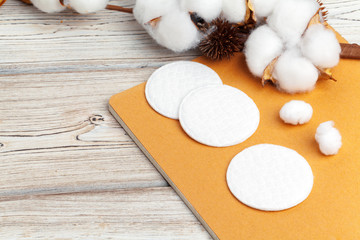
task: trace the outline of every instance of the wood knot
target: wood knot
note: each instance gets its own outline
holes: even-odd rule
[[[91,124],[98,125],[102,123],[100,122],[104,122],[104,117],[101,115],[93,115],[89,117],[89,120]]]

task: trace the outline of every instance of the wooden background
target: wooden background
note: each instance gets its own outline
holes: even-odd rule
[[[195,50],[178,55],[156,45],[130,15],[118,12],[104,11],[90,15],[79,15],[68,11],[58,14],[45,14],[16,0],[8,0],[0,10],[0,239],[190,239],[211,239],[206,231],[109,113],[106,106],[110,96],[144,82],[156,68],[175,60],[189,60],[199,55]],[[360,0],[324,0],[329,12],[329,23],[349,41],[360,43]],[[130,7],[135,3],[131,0],[119,0],[112,3]]]

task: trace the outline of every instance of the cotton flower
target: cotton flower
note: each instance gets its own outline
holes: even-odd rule
[[[147,31],[157,43],[175,52],[180,52],[188,50],[197,46],[201,39],[201,35],[192,21],[189,13],[185,11],[180,10],[177,0],[137,0],[133,11],[136,19]]]
[[[272,29],[277,32],[280,37],[284,40],[289,47],[296,45],[299,41],[307,26],[311,18],[316,14],[320,7],[318,3],[314,0],[280,0],[275,6],[274,10],[270,16],[268,17],[267,22]]]
[[[32,3],[35,7],[44,12],[51,13],[59,12],[65,10],[66,8],[65,6],[61,4],[59,0],[31,0]]]
[[[222,8],[222,0],[179,0],[180,2],[181,9],[184,11],[191,12],[195,12],[206,21],[210,22],[214,19],[220,15]]]
[[[281,109],[280,112],[280,117],[285,123],[294,125],[303,124],[309,122],[312,116],[313,112],[311,105],[303,101],[296,100],[292,100],[284,105]]]
[[[190,15],[187,13],[179,11],[175,11],[170,13],[163,16],[155,28],[153,32],[153,37],[159,44],[176,52],[180,52],[188,50],[197,46],[201,40],[201,36],[197,29],[191,20]]]
[[[245,54],[247,65],[254,76],[262,77],[263,83],[268,80],[276,84],[279,89],[289,93],[307,92],[313,89],[321,72],[326,68],[331,68],[338,64],[340,56],[341,48],[333,32],[322,25],[321,20],[322,15],[319,3],[315,0],[270,0],[274,3],[273,8],[266,8],[267,1],[263,0],[251,0],[255,13],[261,15],[268,16],[265,24],[254,30],[245,44]],[[314,24],[311,20],[318,16],[319,24]]]
[[[304,56],[306,57],[315,65],[322,68],[329,68],[333,67],[337,65],[339,61],[341,49],[340,45],[336,38],[335,34],[331,30],[326,28],[320,24],[316,24],[311,26],[307,29],[303,38],[301,41],[301,49]]]
[[[250,35],[245,45],[245,51],[246,61],[249,68],[252,73],[253,74],[258,77],[262,77],[265,69],[271,62],[273,60],[281,54],[283,50],[283,45],[282,41],[278,35],[270,28],[266,25],[263,25],[254,30]]]
[[[223,17],[227,20],[232,23],[238,23],[243,22],[246,14],[246,1],[244,0],[223,0],[222,7],[222,11]]]
[[[255,14],[258,18],[264,18],[269,16],[273,11],[276,5],[279,0],[252,0],[251,2],[253,6]]]
[[[319,126],[316,131],[315,138],[319,145],[320,151],[325,155],[336,155],[341,147],[342,145],[342,138],[340,132],[333,126],[335,125],[333,121],[328,121],[319,125]]]
[[[306,92],[313,90],[317,81],[318,77],[318,71],[314,65],[307,59],[303,57],[297,49],[292,49],[284,52],[279,58],[275,64],[273,75],[277,81],[278,88],[289,93]]]
[[[69,4],[72,9],[79,13],[84,14],[96,12],[100,10],[101,10],[105,9],[108,3],[108,0],[69,0]]]

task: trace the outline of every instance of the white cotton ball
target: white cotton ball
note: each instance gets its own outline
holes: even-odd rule
[[[152,35],[157,42],[161,45],[176,52],[180,52],[188,50],[197,46],[201,39],[201,36],[198,30],[191,20],[190,15],[185,12],[175,11],[163,16],[153,31]]]
[[[279,0],[252,0],[251,2],[253,6],[255,14],[258,18],[262,18],[267,17],[272,13],[275,7],[275,6]]]
[[[108,3],[108,0],[68,0],[71,7],[73,9],[77,12],[81,14],[93,13],[101,10],[105,9]]]
[[[309,122],[312,116],[313,112],[312,106],[309,104],[303,101],[297,100],[292,100],[284,105],[281,109],[280,112],[280,117],[285,123],[294,125],[303,124]]]
[[[162,16],[171,12],[175,10],[179,10],[179,4],[177,0],[137,0],[135,5],[133,9],[133,13],[135,18],[138,22],[138,23],[142,25],[149,22],[151,20]]]
[[[272,14],[268,17],[267,21],[270,27],[278,33],[288,46],[292,46],[298,43],[308,24],[311,18],[315,15],[319,8],[319,4],[314,0],[280,0],[276,5]]]
[[[276,63],[274,68],[273,75],[277,81],[278,87],[286,92],[291,93],[304,92],[311,91],[315,86],[316,82],[318,78],[318,71],[314,65],[307,59],[301,56],[297,49],[292,49],[284,52],[279,58]]]
[[[340,132],[333,126],[335,125],[333,121],[328,121],[319,125],[316,132],[315,137],[315,138],[319,145],[320,151],[325,155],[333,155],[337,154],[342,145],[342,138]]]
[[[177,0],[137,0],[133,12],[136,19],[159,44],[176,52],[182,52],[197,46],[200,41],[201,36],[193,22],[191,20],[190,15],[186,12],[181,12],[179,9],[179,4]],[[152,20],[158,18],[159,18],[157,23],[153,25],[148,23]]]
[[[245,20],[246,10],[246,1],[244,0],[223,0],[222,7],[222,11],[223,15],[229,22],[234,23],[239,23],[244,21]]]
[[[61,4],[59,0],[31,0],[32,3],[35,7],[44,12],[51,13],[59,12],[65,10],[66,8],[65,6]]]
[[[211,21],[220,15],[222,8],[222,0],[180,0],[180,5],[183,10],[190,12],[195,12],[206,21],[209,22]]]
[[[306,57],[315,65],[322,68],[329,68],[333,67],[337,65],[339,61],[341,49],[340,45],[334,33],[329,29],[320,24],[316,24],[311,26],[307,29],[301,42],[301,49],[304,56]]]
[[[265,69],[271,62],[274,59],[280,55],[283,49],[283,44],[281,40],[274,31],[270,29],[267,25],[263,25],[254,30],[250,35],[248,39],[245,44],[245,55],[247,64],[250,70],[254,75],[258,77],[262,77]]]

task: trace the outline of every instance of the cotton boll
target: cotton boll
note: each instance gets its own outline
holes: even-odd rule
[[[272,13],[275,7],[275,6],[279,0],[252,0],[251,2],[253,6],[255,14],[258,18],[262,18],[267,17]]]
[[[61,4],[59,0],[31,0],[32,3],[35,7],[44,12],[51,13],[59,12],[64,10],[67,8]]]
[[[105,9],[108,3],[108,0],[68,0],[71,7],[73,9],[77,12],[83,14],[91,13],[99,11]]]
[[[329,68],[333,67],[337,65],[339,61],[341,49],[340,45],[336,38],[335,34],[329,29],[320,24],[316,24],[311,26],[307,29],[303,38],[301,42],[301,49],[304,56],[306,57],[315,65],[322,68]]]
[[[296,100],[292,100],[284,105],[281,109],[280,112],[280,118],[286,123],[294,125],[303,124],[309,122],[312,116],[313,112],[311,105],[303,101]]]
[[[223,0],[222,7],[222,11],[223,15],[228,21],[232,23],[236,23],[243,22],[245,18],[246,12],[246,1],[244,0]]]
[[[162,16],[175,10],[179,10],[179,4],[177,0],[137,0],[135,5],[133,9],[133,13],[135,18],[138,22],[138,23],[142,25],[149,22],[151,20]]]
[[[196,27],[191,20],[190,15],[185,12],[175,11],[163,16],[154,30],[152,34],[155,40],[161,45],[176,52],[181,52],[196,47],[201,40],[201,36]]]
[[[299,52],[295,49],[291,49],[293,50],[288,50],[280,56],[276,63],[274,68],[273,75],[277,81],[278,87],[283,90],[289,93],[305,92],[310,91],[315,87],[316,82],[318,78],[318,71],[314,65],[307,59],[301,56]]]
[[[178,0],[137,0],[133,11],[134,15],[137,20],[157,42],[159,44],[176,52],[180,52],[185,51],[196,46],[200,41],[201,36],[193,22],[191,20],[190,16],[187,12],[183,12],[179,10]],[[157,23],[154,25],[148,23],[155,18],[159,18]]]
[[[315,137],[315,138],[319,145],[320,151],[325,155],[333,155],[337,154],[342,145],[342,138],[340,133],[334,126],[334,122],[332,121],[328,121],[319,125],[316,132]]]
[[[245,51],[246,61],[249,68],[252,73],[253,74],[258,77],[262,77],[265,69],[271,62],[274,59],[280,55],[283,49],[283,44],[281,40],[274,31],[267,26],[268,25],[263,25],[254,30],[250,35],[248,39],[245,44]]]
[[[301,37],[305,30],[311,18],[315,15],[319,8],[319,4],[314,0],[279,0],[274,9],[273,13],[268,17],[267,22],[272,29],[276,31],[287,44],[289,46],[293,46],[299,42]]]
[[[184,10],[190,12],[195,12],[206,21],[209,22],[211,21],[220,15],[222,8],[222,0],[180,0],[180,5],[183,11]]]

